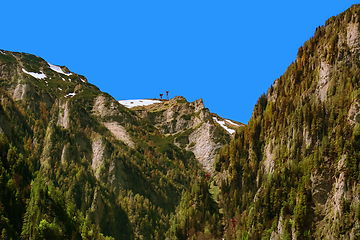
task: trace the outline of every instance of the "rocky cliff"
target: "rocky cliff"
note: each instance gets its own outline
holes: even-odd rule
[[[360,239],[360,23],[360,5],[355,5],[343,13],[326,21],[326,25],[317,28],[313,37],[299,48],[297,58],[258,101],[248,125],[239,127],[240,123],[220,117],[206,109],[201,99],[191,103],[182,97],[176,97],[168,101],[155,100],[149,106],[125,107],[108,94],[102,92],[82,76],[69,71],[66,67],[54,66],[37,56],[0,50],[0,237],[18,239],[136,239],[264,239]],[[213,174],[206,176],[204,170]]]
[[[195,156],[207,172],[211,172],[214,170],[213,165],[215,156],[224,145],[229,142],[236,128],[244,124],[221,118],[215,114],[210,113],[209,109],[205,108],[202,98],[190,103],[183,97],[177,96],[169,101],[160,101],[151,105],[134,107],[132,110],[136,111],[139,117],[147,120],[159,130],[163,135],[168,136],[172,139],[173,143],[177,146],[193,152]],[[224,123],[222,126],[220,123]]]
[[[156,127],[148,121],[138,116],[136,112],[121,105],[110,95],[102,92],[95,86],[87,82],[85,77],[72,72],[67,68],[50,64],[41,58],[30,54],[5,51],[1,50],[0,55],[0,171],[0,215],[0,229],[2,236],[19,237],[34,239],[53,237],[63,239],[93,238],[103,238],[103,234],[120,239],[142,238],[150,235],[162,240],[168,228],[168,222],[164,221],[179,203],[181,194],[195,178],[204,174],[201,166],[191,152],[177,146]],[[148,216],[139,214],[141,212],[153,212],[153,221],[148,221]],[[134,196],[139,201],[148,203],[143,206],[133,201]],[[18,209],[15,214],[11,209]],[[25,179],[20,185],[21,179]]]

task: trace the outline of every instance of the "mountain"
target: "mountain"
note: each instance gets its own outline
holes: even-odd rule
[[[223,146],[229,142],[236,128],[244,124],[237,122],[224,119],[210,112],[204,105],[202,98],[191,103],[181,96],[177,96],[169,101],[149,100],[128,100],[119,102],[132,109],[143,119],[145,119],[159,130],[161,134],[166,136],[177,146],[193,153],[197,159],[202,165],[207,172],[213,171],[214,157]]]
[[[288,68],[259,99],[247,125],[218,116],[207,109],[201,99],[191,102],[180,96],[168,100],[150,99],[117,101],[88,82],[85,77],[72,72],[68,68],[50,64],[41,58],[30,54],[0,50],[0,230],[2,239],[236,239],[360,239],[360,233],[360,94],[360,5],[355,5],[344,12],[326,21],[325,26],[318,27],[312,37],[299,48],[296,60]]]
[[[0,229],[3,238],[28,238],[32,239],[45,238],[73,239],[84,238],[149,239],[164,239],[170,225],[170,219],[187,190],[200,183],[199,178],[205,179],[205,171],[213,172],[214,157],[221,147],[230,142],[231,134],[213,120],[209,110],[205,108],[201,99],[189,104],[184,97],[179,97],[147,106],[142,106],[132,109],[125,107],[108,94],[102,92],[95,86],[89,83],[85,77],[72,72],[64,66],[53,65],[34,55],[0,50],[0,145],[1,149],[0,208]],[[209,191],[210,185],[202,184],[203,191]],[[238,127],[233,121],[232,129]],[[221,223],[218,235],[222,232]]]
[[[360,65],[360,42],[359,19],[360,5],[355,5],[346,11],[326,21],[325,25],[316,29],[314,36],[300,47],[296,59],[281,77],[277,79],[268,91],[259,98],[248,125],[238,129],[230,144],[221,150],[215,169],[227,177],[221,178],[221,200],[228,223],[226,236],[235,235],[236,229],[237,239],[360,239],[359,165],[360,135],[359,111]],[[230,223],[231,219],[237,220],[234,230]]]

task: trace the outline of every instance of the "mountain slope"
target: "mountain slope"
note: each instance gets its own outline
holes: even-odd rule
[[[239,129],[231,143],[221,151],[216,167],[222,174],[221,193],[227,219],[235,218],[238,237],[257,239],[263,238],[272,239],[356,239],[360,236],[359,201],[359,116],[360,60],[359,5],[354,5],[345,12],[328,20],[325,25],[316,29],[315,35],[300,48],[295,62],[290,65],[282,77],[276,80],[267,93],[259,98],[248,125]],[[232,231],[230,224],[227,229],[228,237]]]
[[[149,121],[153,125],[159,129],[160,133],[164,135],[177,146],[192,152],[207,172],[213,172],[214,157],[223,146],[229,142],[235,130],[242,123],[236,123],[230,120],[225,120],[229,125],[222,124],[221,118],[215,114],[210,113],[209,109],[205,108],[202,99],[190,103],[183,97],[177,96],[169,101],[150,100],[136,101],[118,101],[133,110],[137,112],[138,116]]]
[[[318,28],[312,38],[299,48],[296,60],[258,101],[248,124],[238,127],[232,139],[227,128],[235,128],[238,123],[221,118],[204,107],[201,99],[191,103],[180,97],[144,106],[127,108],[86,80],[83,76],[70,72],[67,68],[52,65],[40,58],[29,54],[0,51],[0,238],[63,239],[209,239],[222,237],[228,239],[359,239],[360,235],[360,106],[360,22],[360,5],[355,5],[338,16],[330,18],[325,25]],[[203,143],[212,150],[202,152]],[[213,173],[205,175],[205,171]]]
[[[7,237],[37,238],[51,235],[61,238],[100,237],[104,234],[119,239],[127,239],[147,237],[151,239],[163,239],[168,227],[167,217],[175,208],[180,201],[182,191],[187,188],[194,179],[203,174],[202,169],[192,153],[176,146],[160,133],[157,128],[144,119],[139,118],[135,112],[122,106],[109,95],[100,91],[97,87],[88,83],[85,77],[71,72],[67,68],[52,65],[40,58],[30,54],[1,51],[0,56],[0,111],[0,134],[3,139],[2,174],[2,185],[5,189],[0,205],[7,208],[1,208],[1,229]],[[137,215],[139,212],[151,210],[139,206],[146,201],[153,211],[154,221],[148,221],[148,215]],[[134,194],[140,202],[133,203]],[[9,210],[14,208],[19,209],[15,214]],[[19,179],[24,179],[23,184],[18,185]],[[79,220],[68,223],[74,217]],[[18,220],[24,218],[24,223]],[[17,200],[8,202],[12,198]]]

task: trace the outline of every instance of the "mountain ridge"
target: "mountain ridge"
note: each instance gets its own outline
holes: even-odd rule
[[[238,238],[262,239],[359,239],[359,210],[358,155],[357,118],[358,112],[359,64],[359,5],[354,5],[348,10],[326,21],[325,25],[317,28],[314,35],[299,48],[296,60],[291,64],[280,78],[276,79],[266,94],[262,95],[255,106],[252,116],[247,126],[238,130],[231,144],[222,149],[216,169],[229,175],[221,183],[221,193],[228,216],[237,220],[236,227]],[[229,226],[227,232],[231,230]]]
[[[183,97],[178,96],[168,101],[132,108],[126,108],[112,97],[65,68],[53,67],[41,58],[23,53],[0,52],[0,219],[1,238],[56,239],[214,239],[358,239],[360,235],[360,157],[359,153],[360,139],[360,77],[360,5],[353,5],[348,10],[328,20],[325,25],[316,29],[314,36],[299,48],[297,58],[288,68],[258,100],[248,124],[237,128],[232,139],[226,128],[238,123],[227,121],[210,112],[200,99],[190,103]],[[201,160],[201,151],[209,158]]]
[[[5,193],[0,194],[0,206],[4,203],[8,207],[0,209],[3,217],[0,223],[3,234],[15,238],[47,238],[57,235],[58,239],[87,237],[106,238],[103,234],[118,239],[149,238],[163,239],[169,227],[169,215],[173,212],[180,201],[183,192],[198,178],[205,175],[203,168],[194,154],[176,141],[180,136],[186,138],[188,133],[185,128],[180,128],[173,136],[169,136],[134,111],[125,107],[108,94],[100,91],[97,87],[87,82],[86,77],[70,72],[67,68],[50,64],[43,59],[30,54],[2,51],[0,55],[0,77],[1,111],[0,122],[1,142],[5,156],[1,156],[2,166],[1,176],[7,180],[0,185],[10,195],[10,199],[15,198],[23,188],[32,190],[26,191],[21,196],[23,203],[15,217],[25,219],[23,223],[13,219],[8,209],[16,207],[12,202],[7,202]],[[14,181],[19,188],[19,179],[31,179],[17,190],[12,190]],[[203,123],[217,129],[208,116]],[[175,99],[172,106],[176,108],[187,101],[183,99],[179,103]],[[23,172],[13,172],[17,164],[27,171]],[[153,218],[151,222],[146,214],[139,214],[144,211],[152,213]],[[230,140],[226,132],[222,132],[217,136]],[[223,143],[217,143],[217,148],[210,152],[218,151]],[[120,220],[123,227],[119,228],[114,224]],[[181,118],[182,123],[187,124],[187,118]],[[209,115],[202,104],[201,108]],[[183,110],[188,111],[185,103]],[[133,216],[134,211],[139,215]],[[210,161],[209,168],[213,167]],[[53,202],[57,207],[53,208]],[[135,196],[136,202],[132,200]]]
[[[137,113],[139,117],[146,119],[152,124],[160,130],[161,134],[174,137],[174,144],[187,150],[192,151],[203,166],[207,172],[213,172],[213,167],[214,159],[220,148],[228,142],[229,142],[236,128],[240,126],[234,121],[228,120],[227,125],[223,124],[221,125],[218,120],[214,120],[215,116],[222,120],[217,114],[212,113],[205,107],[202,98],[190,103],[183,96],[176,96],[168,101],[166,100],[126,100],[118,101],[129,107]]]

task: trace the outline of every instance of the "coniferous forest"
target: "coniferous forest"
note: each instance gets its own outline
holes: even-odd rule
[[[216,123],[205,108],[195,107],[183,99],[159,103],[157,109],[152,107],[132,110],[118,103],[113,97],[87,82],[86,77],[71,72],[65,67],[55,72],[44,59],[25,53],[0,51],[0,239],[9,239],[360,239],[360,5],[353,5],[346,11],[328,19],[324,25],[317,28],[313,36],[300,47],[296,59],[288,68],[258,100],[248,124],[237,128],[232,138]],[[204,168],[197,156],[197,142],[191,142],[191,136],[207,126],[215,140],[211,143],[217,147],[212,166]],[[172,120],[160,123],[170,108],[174,114]],[[178,131],[178,126],[193,126]],[[176,118],[180,108],[184,114]],[[197,141],[201,141],[200,133]]]

